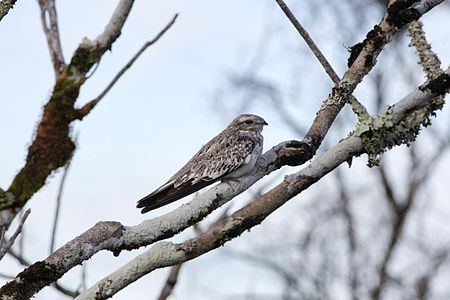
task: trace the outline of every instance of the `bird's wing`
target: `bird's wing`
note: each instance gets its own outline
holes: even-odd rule
[[[198,151],[190,161],[165,184],[147,196],[138,201],[137,208],[143,208],[141,212],[144,213],[162,206],[182,198],[199,190],[219,180],[230,173],[249,162],[251,153],[255,147],[255,142],[247,137],[232,135],[219,135],[212,140]]]

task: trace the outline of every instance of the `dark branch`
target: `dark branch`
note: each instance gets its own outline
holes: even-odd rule
[[[71,158],[68,161],[64,169],[64,172],[60,183],[57,197],[54,217],[51,236],[50,249],[49,254],[53,253],[55,249],[55,245],[56,231],[57,231],[60,208],[62,197],[63,192],[67,176],[75,151],[74,151]],[[74,138],[76,144],[77,138],[77,137]]]
[[[298,32],[303,38],[309,47],[321,64],[326,72],[335,84],[338,84],[340,80],[339,76],[337,74],[327,60],[320,50],[316,45],[308,33],[301,24],[283,0],[276,0],[276,1],[287,17],[291,22]]]
[[[334,70],[328,61],[317,46],[308,33],[295,16],[283,0],[275,0],[288,18],[309,47],[320,63],[333,82],[334,84],[338,85],[341,79]],[[361,121],[370,117],[366,109],[353,95],[349,95],[349,101],[355,113],[360,121]]]

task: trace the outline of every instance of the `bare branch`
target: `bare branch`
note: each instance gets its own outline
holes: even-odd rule
[[[275,0],[290,21],[305,41],[313,53],[319,61],[326,72],[335,84],[339,83],[340,79],[339,77],[320,50],[314,42],[308,33],[295,16],[283,0]]]
[[[71,75],[80,82],[84,82],[86,79],[86,75],[94,65],[98,64],[101,58],[106,51],[110,49],[115,40],[120,36],[122,27],[123,27],[134,3],[134,0],[120,0],[114,12],[104,30],[96,39],[92,41],[87,38],[84,39],[75,52],[68,67],[69,67]]]
[[[178,264],[171,267],[167,278],[164,284],[160,294],[157,300],[164,300],[168,298],[172,293],[175,286],[177,284],[178,278],[182,264]],[[219,217],[209,226],[209,228],[217,224],[223,220],[227,217],[230,206],[227,206],[223,211]],[[197,223],[192,226],[197,236],[201,235],[203,232],[198,223]]]
[[[357,243],[355,231],[355,226],[354,217],[351,211],[350,206],[350,198],[344,178],[342,173],[340,169],[337,167],[334,173],[336,178],[339,189],[339,197],[340,203],[342,210],[343,216],[345,220],[349,253],[348,257],[349,273],[348,275],[349,279],[350,286],[352,298],[353,300],[358,299],[357,295],[358,283],[358,271],[356,262],[355,255],[357,248]]]
[[[1,227],[2,231],[1,237],[0,252],[0,260],[1,260],[11,247],[22,230],[22,228],[32,209],[28,209],[24,214],[16,230],[13,235],[9,238],[9,240],[5,242],[4,234],[5,234],[6,227],[4,226]]]
[[[62,51],[61,43],[59,35],[59,31],[57,19],[57,13],[55,5],[55,0],[38,0],[41,12],[41,19],[42,27],[46,36],[48,46],[56,78],[57,78],[64,68],[65,67],[65,63]]]
[[[147,48],[157,42],[171,27],[175,22],[179,14],[175,14],[173,18],[169,22],[153,39],[145,43],[139,50],[130,60],[116,75],[113,79],[103,91],[94,99],[85,104],[79,111],[79,115],[78,117],[80,120],[86,116],[98,103],[111,89],[117,82],[120,78],[133,64]]]
[[[67,176],[75,151],[72,154],[72,156],[68,161],[64,169],[64,172],[60,183],[57,197],[54,217],[52,231],[51,236],[50,249],[49,254],[53,253],[55,249],[55,245],[56,231],[57,231],[60,208],[62,197],[63,192]],[[75,144],[77,141],[77,135],[74,139]]]
[[[179,264],[172,267],[171,268],[168,276],[163,287],[159,296],[157,299],[160,300],[165,300],[171,295],[174,288],[177,282],[179,273],[181,268],[182,264]]]
[[[2,0],[0,3],[0,22],[3,18],[3,17],[7,15],[10,9],[12,9],[17,0]]]
[[[387,202],[396,213],[396,214],[400,214],[401,208],[400,202],[397,198],[391,185],[391,180],[389,179],[383,163],[381,163],[377,170],[380,176],[381,181],[384,192],[386,197],[384,198],[388,201]]]
[[[341,80],[328,61],[317,46],[308,33],[295,16],[283,0],[276,0],[276,1],[287,17],[291,22],[305,41],[324,69],[334,83],[338,85]],[[349,95],[349,102],[352,108],[360,121],[370,118],[366,108],[352,95]]]

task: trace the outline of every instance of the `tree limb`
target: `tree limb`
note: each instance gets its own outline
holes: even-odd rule
[[[38,0],[41,12],[41,21],[43,30],[46,36],[48,46],[56,78],[58,78],[60,72],[64,69],[65,65],[59,34],[59,31],[57,19],[57,13],[55,5],[55,0]]]
[[[50,254],[54,252],[55,248],[55,241],[58,224],[59,215],[61,202],[65,184],[68,172],[75,152],[73,152],[72,156],[69,160],[64,168],[64,172],[59,186],[58,193],[56,201],[55,213],[54,216],[52,230],[51,235],[50,250]],[[77,141],[77,137],[75,137],[75,142]]]
[[[31,211],[29,208],[24,214],[16,230],[12,236],[5,242],[5,233],[6,229],[5,227],[1,227],[2,229],[0,243],[0,261],[12,246],[22,230],[22,228]]]
[[[276,0],[276,1],[287,17],[291,22],[305,41],[324,69],[334,83],[338,85],[340,81],[339,77],[323,54],[314,42],[306,30],[301,24],[283,0]],[[357,116],[359,121],[363,121],[371,117],[370,116],[366,109],[353,95],[349,95],[349,102],[353,110]]]

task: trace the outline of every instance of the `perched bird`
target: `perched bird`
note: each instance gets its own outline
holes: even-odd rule
[[[217,181],[227,179],[235,179],[245,175],[251,172],[255,166],[257,160],[262,153],[263,145],[263,138],[261,134],[264,125],[268,125],[264,119],[256,115],[248,114],[242,114],[234,119],[224,130],[205,145],[174,175],[163,185],[150,194],[138,201],[137,208],[142,208],[141,213],[145,213],[180,199],[201,189]]]

